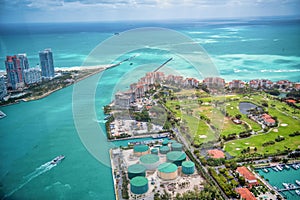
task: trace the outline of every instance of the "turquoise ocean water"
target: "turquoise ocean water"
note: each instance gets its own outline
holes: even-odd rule
[[[5,56],[23,52],[27,53],[31,67],[38,63],[38,51],[47,48],[53,48],[55,67],[65,67],[80,66],[88,56],[91,51],[102,41],[112,36],[116,33],[138,27],[156,26],[174,29],[189,36],[201,44],[212,58],[223,77],[227,80],[236,79],[269,78],[273,80],[286,79],[294,81],[300,80],[300,25],[298,20],[274,21],[251,20],[253,21],[217,21],[199,22],[195,21],[188,23],[184,22],[146,23],[141,22],[85,24],[28,24],[17,26],[6,26],[0,30],[0,61],[1,59],[0,70],[5,70],[4,63]],[[7,114],[6,118],[0,120],[0,154],[3,161],[0,165],[1,197],[6,196],[7,199],[114,199],[112,176],[110,167],[99,162],[92,156],[88,152],[82,144],[79,138],[74,124],[72,110],[72,99],[73,85],[56,92],[49,96],[40,100],[2,107],[1,110]],[[95,97],[96,119],[90,119],[104,129],[102,107],[111,101],[114,85],[128,86],[122,82],[127,73],[143,64],[152,63],[156,65],[162,63],[172,55],[168,52],[150,49],[143,49],[130,53],[139,55],[130,62],[134,64],[129,66],[129,62],[124,63],[119,67],[111,69],[103,73],[103,79],[99,82]],[[179,73],[189,77],[193,75],[192,68],[189,64],[175,56],[171,64],[180,69]],[[58,165],[52,168],[45,164],[56,156],[62,154],[66,155],[66,159]],[[100,154],[105,162],[109,162],[108,149]],[[106,141],[99,141],[99,145],[109,146]],[[127,145],[126,141],[109,145]],[[136,81],[137,75],[130,82]]]

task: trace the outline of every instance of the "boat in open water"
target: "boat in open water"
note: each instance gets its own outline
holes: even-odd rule
[[[53,165],[58,163],[62,161],[65,157],[64,155],[60,155],[56,157],[51,161],[51,163],[49,164]]]

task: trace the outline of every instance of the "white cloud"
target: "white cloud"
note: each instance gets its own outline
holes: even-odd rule
[[[34,21],[39,20],[43,21],[60,20],[75,21],[79,19],[81,21],[98,20],[113,20],[152,19],[162,19],[195,18],[201,19],[206,18],[244,17],[248,16],[281,15],[299,15],[300,4],[300,0],[0,0],[0,21],[8,21],[12,19],[20,21],[26,16],[28,21]]]

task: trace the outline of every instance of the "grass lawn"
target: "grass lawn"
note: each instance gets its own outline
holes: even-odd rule
[[[273,108],[269,109],[269,113],[273,116],[277,116],[279,121],[281,125],[277,128],[273,128],[272,132],[264,133],[247,138],[243,139],[235,140],[225,143],[225,151],[229,152],[232,156],[237,156],[241,155],[241,150],[248,147],[257,147],[257,153],[263,154],[264,153],[275,153],[279,150],[284,150],[288,148],[293,149],[291,150],[298,148],[300,145],[300,136],[290,137],[289,134],[295,131],[300,130],[300,125],[299,120],[293,119],[292,117],[286,116],[281,113]],[[262,144],[268,141],[274,141],[278,136],[282,136],[286,139],[269,146],[263,147]],[[287,126],[282,126],[282,124],[287,124]]]
[[[183,116],[183,120],[186,121],[187,125],[189,128],[189,132],[190,136],[195,140],[193,141],[200,143],[210,141],[214,139],[215,139],[215,135],[211,129],[207,125],[203,120],[200,120],[193,116],[184,114]]]
[[[245,121],[251,126],[252,130],[257,131],[261,130],[261,126],[257,123],[253,121],[239,111],[239,102],[251,102],[261,106],[263,102],[267,102],[269,106],[265,108],[271,116],[278,118],[279,123],[279,127],[274,128],[268,133],[261,133],[248,138],[229,141],[225,143],[225,151],[234,156],[241,156],[241,151],[248,147],[257,148],[257,153],[264,154],[275,153],[289,148],[293,150],[300,147],[300,136],[290,137],[289,134],[300,130],[300,120],[295,119],[291,116],[296,116],[300,118],[300,114],[295,113],[295,110],[283,102],[272,99],[270,96],[258,94],[244,96],[242,95],[234,95],[226,96],[226,100],[225,104],[227,112],[231,117],[241,113],[242,117],[241,120]],[[175,95],[179,96],[183,95],[185,96],[184,100],[168,100],[166,106],[175,113],[176,117],[181,117],[182,121],[184,121],[184,126],[188,126],[190,136],[197,142],[199,143],[215,139],[216,136],[203,120],[198,119],[200,115],[205,116],[211,120],[211,124],[215,126],[219,130],[221,135],[228,135],[232,133],[239,133],[247,129],[242,125],[238,125],[233,123],[230,119],[225,117],[219,110],[213,107],[210,103],[216,101],[223,102],[225,98],[223,97],[210,97],[198,98],[204,103],[200,106],[198,100],[194,98],[190,98],[194,93],[194,91],[185,90]],[[278,136],[282,136],[286,139],[269,146],[263,147],[262,144],[268,141],[274,141]],[[286,124],[286,126],[281,126]]]
[[[261,126],[257,123],[247,117],[247,115],[243,114],[239,111],[239,104],[241,100],[242,103],[243,99],[241,99],[238,101],[231,101],[226,104],[226,112],[229,113],[230,116],[234,116],[238,114],[239,114],[243,117],[240,119],[246,122],[251,126],[252,130],[257,131],[261,130]]]
[[[230,134],[235,133],[237,134],[241,132],[246,131],[246,127],[245,129],[244,125],[238,125],[233,123],[232,120],[228,119],[229,118],[224,118],[224,124],[221,134],[222,135],[228,136]]]

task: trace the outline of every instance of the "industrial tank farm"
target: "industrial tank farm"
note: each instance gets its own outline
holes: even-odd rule
[[[136,147],[135,145],[133,149],[134,151],[134,155],[136,156],[140,156],[145,155],[150,153],[150,151],[149,146],[145,145],[136,145]]]
[[[183,146],[182,145],[182,144],[175,142],[176,143],[172,143],[171,146],[172,151],[182,151]]]
[[[176,165],[172,163],[168,163],[169,162],[165,163],[162,163],[162,164],[158,166],[158,175],[161,179],[166,180],[172,180],[177,178],[178,174],[178,170]]]
[[[190,161],[185,161],[183,162],[182,163],[182,173],[187,175],[192,174],[195,172],[195,166],[194,162]]]
[[[165,140],[160,143],[153,145],[136,145],[131,149],[127,149],[119,150],[120,154],[117,160],[122,159],[121,164],[118,169],[122,169],[125,164],[125,170],[127,167],[127,177],[129,179],[129,183],[130,199],[153,199],[154,190],[162,194],[166,189],[168,193],[175,197],[176,193],[180,193],[198,188],[201,189],[202,179],[198,173],[195,173],[195,165],[192,161],[186,160],[187,158],[182,145],[176,141]],[[180,185],[184,184],[188,187],[182,188]],[[113,171],[118,171],[115,167]],[[168,190],[173,187],[173,190]]]
[[[148,155],[144,155],[140,157],[140,163],[145,166],[147,170],[156,170],[160,162],[159,161],[159,156],[154,154],[146,154]]]
[[[167,154],[167,162],[170,162],[176,164],[177,166],[181,166],[182,162],[186,160],[186,154],[184,152],[178,151],[172,151],[168,153]]]
[[[166,153],[170,152],[170,148],[167,146],[161,146],[159,149],[160,154],[168,154]]]
[[[144,165],[138,164],[132,164],[134,165],[130,165],[128,168],[128,178],[131,179],[137,176],[141,176],[145,177],[146,173],[146,167]]]
[[[132,193],[137,194],[143,194],[147,192],[149,188],[148,183],[148,179],[144,177],[140,176],[137,176],[130,180],[130,188]]]

